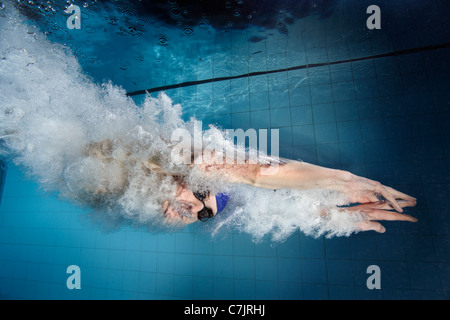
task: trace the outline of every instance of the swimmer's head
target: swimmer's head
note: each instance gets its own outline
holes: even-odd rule
[[[198,221],[198,220],[205,221],[214,216],[217,212],[217,206],[216,197],[212,195],[209,192],[205,194],[195,193],[190,190],[184,185],[178,184],[174,201],[167,200],[163,202],[162,209],[167,222],[174,224],[189,224]]]

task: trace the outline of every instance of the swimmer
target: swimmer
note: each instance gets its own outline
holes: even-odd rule
[[[182,120],[182,104],[175,104],[164,92],[155,97],[147,95],[140,106],[126,95],[124,89],[109,82],[98,85],[85,75],[75,56],[65,49],[51,43],[36,29],[22,23],[18,13],[9,12],[6,19],[0,19],[0,87],[0,154],[20,165],[45,190],[58,193],[61,197],[90,208],[100,215],[98,220],[111,218],[113,223],[127,222],[156,228],[180,224],[184,226],[197,221],[210,221],[214,231],[231,227],[247,232],[257,240],[270,233],[275,240],[282,240],[297,230],[312,236],[334,236],[349,235],[358,230],[374,230],[382,233],[385,229],[378,220],[396,220],[417,221],[411,216],[402,214],[403,208],[415,206],[416,199],[378,182],[360,177],[345,171],[330,169],[298,161],[272,158],[268,162],[206,165],[199,161],[193,165],[176,163],[172,157],[173,146],[172,133],[179,129],[186,130],[195,136],[195,123]],[[204,143],[225,141],[225,133],[217,128],[202,135]],[[227,140],[229,147],[234,143]]]
[[[384,185],[379,182],[355,175],[346,171],[331,169],[303,162],[285,159],[275,166],[271,165],[247,164],[237,165],[197,165],[206,175],[221,174],[230,182],[247,184],[257,188],[272,189],[327,189],[337,191],[345,195],[349,204],[355,205],[338,209],[349,214],[360,211],[367,220],[358,222],[358,229],[362,231],[372,230],[381,233],[385,232],[385,227],[377,221],[384,220],[391,220],[417,222],[416,218],[402,213],[404,207],[412,207],[416,205],[416,198]],[[176,198],[185,205],[182,209],[175,210],[167,200],[163,205],[163,211],[169,222],[189,224],[198,220],[205,221],[219,213],[223,210],[229,199],[228,195],[220,193],[214,195],[209,193],[201,194],[191,191],[184,184],[179,184],[177,189]],[[266,170],[262,175],[262,169]],[[319,212],[323,215],[327,213]]]

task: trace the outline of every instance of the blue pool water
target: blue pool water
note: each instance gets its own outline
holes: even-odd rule
[[[342,238],[312,238],[297,232],[280,244],[268,239],[255,243],[249,235],[236,232],[214,238],[194,225],[181,231],[155,233],[127,226],[113,230],[89,220],[89,212],[40,190],[38,184],[26,177],[23,170],[9,161],[2,169],[3,191],[0,208],[0,298],[7,299],[448,299],[450,295],[450,228],[449,221],[450,119],[450,10],[445,1],[362,1],[337,0],[324,2],[315,10],[312,1],[298,1],[309,9],[289,20],[289,14],[272,13],[274,24],[266,25],[257,20],[262,10],[256,10],[252,17],[256,22],[245,28],[239,25],[242,15],[224,9],[216,26],[208,15],[191,24],[185,21],[172,23],[139,11],[125,1],[107,5],[94,2],[72,2],[81,6],[81,30],[68,30],[65,24],[67,16],[54,4],[55,13],[49,14],[30,5],[27,19],[45,32],[51,41],[67,45],[79,60],[84,72],[98,83],[110,80],[129,92],[167,86],[166,93],[177,103],[182,104],[186,120],[193,116],[202,121],[205,129],[212,123],[227,128],[280,129],[280,156],[349,171],[379,181],[416,197],[419,205],[405,211],[419,219],[419,223],[385,222],[386,234],[368,232]],[[381,30],[368,30],[366,8],[375,3],[381,8]],[[75,264],[81,269],[81,289],[68,290],[66,269]],[[367,289],[367,267],[378,265],[381,271],[381,289]],[[173,0],[164,9],[179,17]],[[169,86],[191,81],[192,85],[173,88]],[[143,94],[132,97],[138,103],[143,101]]]

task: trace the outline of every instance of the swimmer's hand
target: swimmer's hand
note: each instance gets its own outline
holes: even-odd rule
[[[404,221],[417,222],[418,220],[412,216],[392,211],[393,207],[389,202],[385,201],[378,201],[378,202],[362,204],[350,207],[340,208],[340,212],[345,212],[350,214],[355,212],[359,212],[367,219],[357,223],[357,227],[362,231],[367,231],[372,230],[380,233],[384,233],[386,231],[385,227],[378,222],[375,222],[380,220],[391,221]],[[401,207],[411,207],[416,205],[415,201],[400,200],[397,204]]]
[[[348,199],[349,203],[374,203],[385,199],[397,212],[404,212],[398,201],[406,201],[411,204],[416,202],[415,198],[387,186],[383,185],[379,182],[355,175],[347,171],[331,169],[298,161],[286,160],[286,164],[275,166],[273,175],[269,170],[265,169],[265,174],[259,174],[255,180],[255,186],[263,187],[278,188],[310,189],[319,188],[335,190],[342,192]]]
[[[416,206],[416,198],[410,196],[387,186],[383,185],[379,182],[355,175],[347,172],[345,175],[342,175],[342,183],[338,185],[336,189],[344,193],[347,197],[350,203],[376,203],[380,200],[386,200],[389,205],[398,212],[403,212],[402,205],[406,203],[410,206]],[[382,199],[379,199],[381,195]]]
[[[270,170],[265,169],[265,174],[260,173],[255,180],[254,185],[259,187],[280,188],[309,189],[319,188],[335,190],[339,191],[346,195],[350,203],[373,203],[382,200],[386,200],[393,208],[399,212],[404,212],[398,201],[407,201],[415,204],[416,199],[406,194],[384,185],[379,182],[355,175],[347,171],[331,169],[298,161],[286,160],[286,164],[280,165],[273,168],[273,175]]]

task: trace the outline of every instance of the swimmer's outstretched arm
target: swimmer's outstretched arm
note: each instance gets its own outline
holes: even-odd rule
[[[347,171],[332,169],[297,161],[284,159],[286,163],[282,164],[268,165],[251,164],[217,165],[203,166],[203,169],[208,172],[217,172],[223,174],[230,182],[246,183],[257,187],[271,189],[314,189],[319,188],[336,190],[345,194],[351,203],[372,203],[380,201],[379,196],[385,198],[392,207],[399,212],[404,212],[398,201],[407,201],[409,206],[414,206],[416,202],[415,198],[375,181],[355,175]]]
[[[348,197],[351,202],[367,203],[371,203],[379,201],[379,195],[384,198],[399,212],[403,211],[397,200],[403,200],[415,203],[416,199],[408,195],[387,186],[383,185],[379,182],[355,175],[347,171],[332,169],[319,166],[303,162],[288,160],[285,165],[272,166],[268,169],[262,167],[255,179],[255,186],[259,187],[270,188],[276,186],[283,188],[306,189],[323,188],[337,190],[342,192]],[[273,169],[273,174],[270,173]]]

